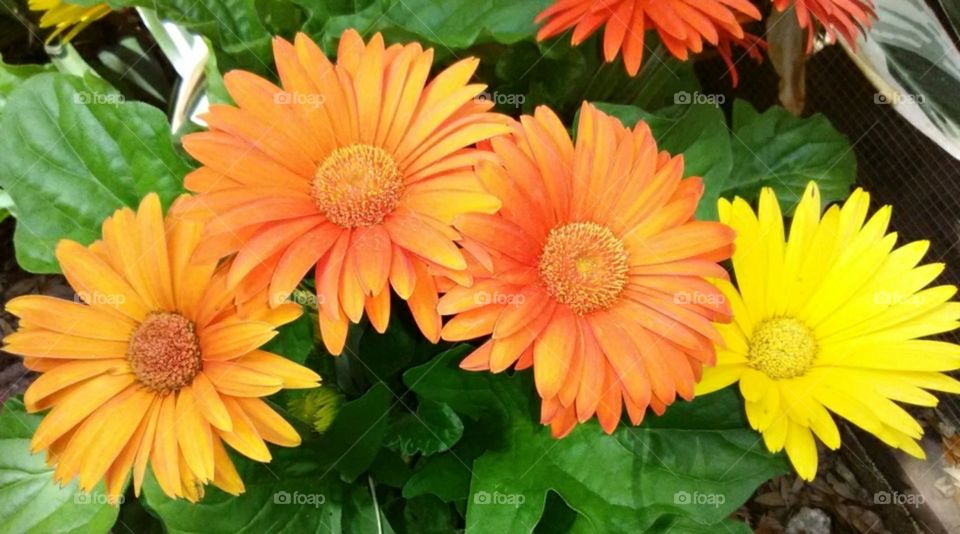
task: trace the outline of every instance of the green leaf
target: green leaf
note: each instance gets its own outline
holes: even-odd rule
[[[371,482],[367,478],[368,484],[356,484],[350,487],[344,507],[344,511],[342,532],[346,534],[365,534],[369,533],[388,534],[395,534],[386,517],[374,503]],[[314,531],[324,531],[323,524],[314,526]],[[330,529],[331,532],[341,532],[341,530]]]
[[[264,350],[280,355],[300,364],[305,364],[307,358],[313,351],[315,347],[314,336],[314,322],[310,315],[305,313],[294,321],[278,328],[278,335],[263,347]]]
[[[20,85],[33,76],[47,72],[52,72],[52,64],[40,65],[10,65],[0,62],[0,112],[2,112],[11,93]]]
[[[379,484],[383,484],[395,488],[402,488],[409,479],[411,475],[411,469],[404,460],[398,453],[387,449],[381,449],[374,461],[370,466],[369,475]]]
[[[715,220],[717,199],[729,180],[733,163],[730,137],[723,114],[718,107],[707,104],[674,105],[650,114],[637,107],[598,103],[597,107],[607,113],[617,117],[628,126],[632,126],[642,119],[649,125],[660,150],[668,150],[672,155],[683,154],[685,166],[684,176],[699,176],[703,178],[705,190],[697,212],[697,218],[704,220]]]
[[[568,35],[538,44],[531,40],[519,42],[510,46],[483,46],[471,48],[468,52],[477,55],[482,61],[477,75],[489,85],[488,93],[501,111],[515,116],[518,111],[531,112],[539,105],[548,105],[562,117],[570,117],[578,111],[583,101],[628,104],[654,110],[673,103],[674,94],[680,91],[696,92],[699,88],[691,63],[676,60],[652,39],[645,63],[636,77],[628,76],[620,59],[608,64],[603,59],[601,35],[595,35],[576,47],[571,46]]]
[[[605,435],[594,421],[580,426],[563,440],[552,439],[548,428],[539,425],[531,373],[518,373],[511,377],[481,373],[465,373],[457,367],[463,351],[451,351],[437,360],[406,372],[405,379],[419,398],[448,403],[457,413],[475,419],[489,434],[500,436],[501,443],[493,445],[474,462],[467,512],[467,532],[520,532],[532,530],[542,516],[548,491],[554,491],[594,529],[603,532],[644,531],[655,525],[687,518],[702,524],[717,524],[741,505],[762,481],[788,470],[783,456],[769,454],[745,422],[739,397],[728,390],[689,402],[674,404],[662,418],[650,415],[639,428],[622,424],[612,437]]]
[[[223,104],[234,105],[233,101],[226,89],[214,47],[209,39],[204,39],[205,43],[211,51],[204,68],[204,72],[207,84],[206,88],[208,100],[212,104]]]
[[[426,41],[438,44],[448,49],[464,49],[478,43],[491,42],[510,44],[534,36],[538,26],[533,22],[537,14],[550,5],[553,0],[530,0],[519,2],[512,0],[445,0],[441,3],[434,0],[404,0],[391,3],[385,14],[388,21],[381,22],[382,26],[394,25],[414,34]]]
[[[18,220],[15,237],[17,259],[22,267],[31,272],[50,273],[59,271],[53,250],[60,239],[69,238],[85,244],[99,238],[101,221],[116,209],[125,206],[135,207],[148,192],[158,192],[165,205],[182,192],[182,178],[191,169],[174,147],[166,118],[160,110],[141,103],[124,101],[123,96],[99,80],[59,74],[41,74],[31,78],[12,93],[0,121],[0,127],[5,133],[0,139],[0,185],[12,198]]]
[[[10,215],[10,212],[13,208],[13,204],[12,200],[10,196],[6,191],[0,190],[0,222]]]
[[[533,22],[536,15],[551,4],[551,0],[530,0],[523,2],[507,0],[447,0],[440,2],[433,0],[361,0],[357,1],[297,0],[298,4],[312,14],[304,28],[330,52],[344,29],[354,28],[366,35],[380,30],[390,37],[404,37],[407,41],[414,39],[437,48],[438,56],[458,56],[453,52],[484,43],[510,44],[534,37],[538,26]]]
[[[433,496],[425,495],[408,500],[404,509],[404,518],[406,525],[406,531],[410,533],[429,534],[445,534],[456,531],[453,511],[449,505]]]
[[[749,201],[757,200],[761,187],[772,187],[776,192],[785,214],[791,215],[809,181],[816,181],[820,187],[822,202],[826,204],[846,198],[856,177],[856,158],[848,139],[834,129],[825,116],[818,114],[805,118],[795,117],[782,107],[773,107],[760,114],[748,102],[737,100],[734,105],[732,141],[734,164],[728,180],[720,189],[720,196],[728,199],[738,195]]]
[[[359,398],[344,404],[338,416],[324,434],[317,456],[321,461],[336,468],[341,474],[344,480],[352,481],[369,468],[374,461],[382,445],[388,422],[388,413],[392,396],[385,385],[378,383]]]
[[[237,467],[245,485],[245,493],[235,497],[212,487],[207,487],[204,498],[194,505],[184,500],[173,500],[166,496],[151,475],[145,481],[142,496],[145,506],[161,519],[168,534],[205,532],[226,534],[243,533],[253,534],[287,532],[375,532],[376,514],[367,484],[349,485],[342,482],[333,471],[316,461],[307,443],[300,447],[292,449],[274,449],[274,459],[269,465],[236,458]]]
[[[275,28],[273,22],[289,20],[290,2],[285,0],[262,2],[255,0],[207,0],[200,2],[189,0],[108,0],[113,8],[137,6],[156,10],[160,18],[170,21],[209,38],[217,49],[218,60],[224,69],[242,68],[264,74],[270,72],[273,64],[272,59],[271,40],[274,33],[284,33],[298,28]]]
[[[78,484],[75,480],[61,489],[53,480],[53,469],[46,465],[43,453],[30,455],[30,440],[42,417],[25,413],[22,402],[16,399],[6,401],[0,414],[0,526],[0,531],[29,533],[108,532],[117,520],[119,508],[108,504],[102,483],[90,494],[78,492]]]
[[[371,384],[383,381],[391,390],[398,391],[403,387],[402,372],[414,364],[423,363],[441,351],[443,344],[435,345],[424,339],[412,319],[407,317],[406,304],[401,299],[394,299],[396,312],[392,313],[390,324],[382,335],[371,328],[366,328],[359,337],[356,355],[352,360],[357,363],[364,382]]]
[[[421,453],[427,456],[448,450],[460,439],[463,433],[463,423],[453,410],[447,404],[428,401],[419,403],[416,413],[404,412],[392,419],[388,428],[386,444],[390,447],[398,449],[404,455],[412,455]]]
[[[447,502],[465,499],[468,493],[470,474],[469,467],[465,466],[452,454],[446,454],[422,459],[417,472],[412,476],[403,489],[404,498],[412,498],[422,495],[432,494]]]

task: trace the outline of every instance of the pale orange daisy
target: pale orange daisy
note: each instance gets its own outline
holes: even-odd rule
[[[121,494],[131,470],[135,492],[139,494],[148,463],[165,494],[195,501],[203,496],[203,486],[209,482],[233,495],[244,491],[243,484],[224,446],[224,442],[247,457],[265,462],[272,458],[265,442],[294,447],[301,442],[297,432],[261,398],[285,388],[317,387],[320,378],[314,371],[258,348],[277,334],[276,327],[300,316],[300,307],[290,304],[273,309],[250,307],[239,313],[225,284],[226,272],[214,262],[196,263],[191,260],[201,236],[200,223],[163,217],[157,194],[149,194],[136,212],[123,208],[103,223],[103,239],[87,247],[67,239],[58,244],[56,254],[65,276],[84,303],[36,295],[18,297],[7,303],[6,310],[20,318],[19,330],[4,339],[4,351],[23,356],[26,367],[41,373],[25,393],[24,402],[28,412],[48,411],[32,438],[31,451],[45,451],[56,480],[63,485],[77,477],[81,490],[89,491],[104,478],[107,492],[114,500]]]
[[[742,43],[747,37],[737,17],[759,20],[761,15],[755,6],[747,0],[559,0],[537,16],[536,22],[544,22],[537,36],[540,41],[574,28],[571,39],[573,45],[578,45],[604,25],[603,47],[605,59],[612,63],[621,52],[627,72],[632,76],[638,73],[643,60],[646,30],[654,29],[669,52],[682,61],[688,60],[689,52],[701,53],[705,42],[717,47],[727,64],[731,66],[729,43]]]
[[[492,102],[476,98],[486,86],[468,83],[479,63],[473,58],[460,61],[428,80],[434,53],[415,44],[386,46],[378,33],[366,45],[356,31],[347,30],[341,38],[335,66],[312,40],[300,33],[293,44],[278,38],[273,45],[282,88],[252,74],[238,70],[225,75],[225,85],[238,106],[214,106],[205,117],[211,130],[186,136],[183,143],[188,152],[205,165],[185,178],[187,188],[200,193],[189,209],[212,213],[202,257],[215,258],[236,254],[228,276],[229,287],[237,287],[241,301],[268,287],[272,306],[282,303],[311,269],[315,269],[321,335],[329,353],[338,354],[343,350],[349,322],[358,323],[365,313],[376,330],[384,332],[390,316],[390,287],[407,303],[424,336],[436,343],[442,325],[436,309],[439,278],[469,283],[464,255],[457,244],[470,248],[450,225],[457,215],[471,212],[494,213],[500,206],[498,199],[484,191],[471,171],[476,161],[493,156],[472,145],[507,131],[506,118],[490,112]]]
[[[711,321],[730,321],[730,310],[721,294],[705,277],[725,277],[725,270],[717,263],[731,256],[733,231],[721,223],[694,221],[694,213],[704,190],[701,178],[683,178],[683,158],[659,151],[646,123],[630,129],[590,105],[583,104],[575,144],[556,115],[544,106],[514,125],[511,135],[494,138],[491,144],[501,163],[481,162],[476,173],[485,186],[504,203],[498,214],[468,214],[457,217],[454,227],[490,251],[474,271],[476,281],[472,287],[453,287],[439,300],[441,314],[455,316],[444,327],[442,337],[450,342],[492,336],[460,364],[464,369],[497,371],[533,367],[537,391],[543,400],[541,418],[559,438],[596,413],[603,428],[610,433],[618,426],[624,404],[632,423],[639,425],[648,406],[660,413],[679,396],[691,399],[703,364],[712,365],[715,357],[713,343],[721,340]]]

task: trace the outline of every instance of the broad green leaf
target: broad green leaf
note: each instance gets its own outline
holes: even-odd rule
[[[11,532],[45,534],[50,533],[104,533],[110,530],[117,518],[119,508],[109,504],[101,483],[94,492],[88,494],[79,492],[76,480],[62,488],[53,481],[53,469],[47,466],[43,453],[32,455],[30,451],[30,440],[42,416],[25,414],[23,403],[15,398],[4,403],[0,417],[0,532]]]
[[[0,190],[0,222],[10,215],[10,212],[13,208],[13,204],[12,200],[10,196],[6,191]]]
[[[338,416],[324,434],[316,458],[339,471],[344,480],[352,481],[369,468],[374,461],[382,445],[387,425],[392,396],[386,386],[378,383],[362,396],[343,405]]]
[[[365,534],[369,533],[386,534],[394,534],[394,530],[384,514],[374,503],[371,484],[358,483],[350,486],[344,508],[342,530],[331,530],[331,532],[349,534]],[[324,524],[314,526],[314,531],[325,532]]]
[[[209,39],[204,39],[205,43],[211,51],[205,66],[204,71],[207,85],[206,87],[208,100],[212,104],[226,104],[233,105],[234,103],[226,89],[223,78],[223,74],[218,63],[216,53],[212,43]]]
[[[166,206],[182,191],[182,179],[190,168],[174,147],[166,118],[162,111],[142,103],[125,101],[121,95],[99,80],[60,74],[42,74],[33,77],[14,90],[0,119],[0,127],[5,133],[0,139],[0,187],[11,195],[18,220],[15,236],[17,259],[23,268],[31,272],[48,273],[59,271],[53,250],[60,239],[68,238],[87,244],[98,238],[103,219],[122,206],[135,207],[148,192],[158,192]]]
[[[411,475],[410,467],[398,453],[387,449],[381,449],[374,461],[371,465],[369,471],[369,475],[375,480],[377,484],[381,484],[395,488],[402,488],[409,479]]]
[[[504,442],[503,430],[498,430],[499,423],[495,413],[493,418],[488,417],[489,413],[478,419],[477,414],[483,413],[482,409],[464,417],[464,428],[463,435],[456,445],[447,452],[430,456],[420,456],[414,467],[414,472],[403,489],[403,496],[409,498],[426,494],[435,495],[445,502],[456,502],[460,508],[465,508],[469,491],[473,461],[491,448],[502,447]],[[461,359],[466,353],[466,345],[461,345],[451,352]],[[445,360],[438,358],[430,362],[437,365]],[[461,416],[467,412],[460,411]],[[480,402],[486,400],[481,397]]]
[[[47,72],[51,72],[53,65],[10,65],[0,62],[0,113],[2,113],[10,94],[20,85],[33,76]]]
[[[454,453],[421,458],[417,470],[403,488],[403,496],[409,499],[422,495],[434,495],[446,502],[465,500],[468,494],[471,474],[470,467]]]
[[[457,530],[454,514],[450,506],[432,495],[423,495],[407,501],[404,510],[404,516],[406,532],[422,534],[448,534]]]
[[[697,212],[697,219],[715,220],[717,199],[724,185],[728,183],[733,163],[730,137],[722,111],[718,107],[707,104],[674,105],[650,114],[638,107],[598,103],[598,108],[618,118],[628,126],[632,126],[642,119],[649,125],[660,150],[666,150],[674,155],[683,154],[685,167],[684,176],[699,176],[703,179],[705,190]]]
[[[734,165],[728,179],[719,189],[719,196],[726,198],[737,196],[753,201],[757,199],[761,188],[772,187],[776,192],[785,214],[791,215],[809,181],[817,181],[824,204],[846,198],[856,177],[856,158],[848,139],[837,131],[823,115],[818,114],[805,118],[795,117],[782,107],[773,107],[760,114],[748,102],[737,100],[734,105],[731,143]]]
[[[494,46],[476,47],[469,50],[482,59],[478,77],[489,85],[487,93],[497,104],[501,112],[516,115],[520,111],[531,113],[538,105],[548,105],[562,117],[571,117],[578,111],[583,101],[637,105],[651,111],[673,103],[675,94],[682,91],[692,92],[700,89],[690,62],[677,61],[652,39],[646,61],[636,77],[628,76],[620,59],[610,64],[603,60],[601,35],[595,35],[576,47],[570,45],[568,35],[538,44],[531,41],[522,41],[510,46]]]
[[[398,449],[401,453],[409,456],[419,453],[427,456],[448,450],[460,439],[463,433],[463,423],[453,410],[447,404],[428,401],[420,403],[415,412],[402,412],[392,418],[388,427],[386,445]]]
[[[297,448],[289,449],[272,447],[273,459],[268,465],[234,457],[247,490],[236,498],[208,486],[205,497],[197,505],[169,499],[152,479],[143,486],[146,506],[160,518],[168,532],[250,532],[329,532],[362,533],[379,531],[370,485],[373,476],[383,476],[385,483],[400,485],[406,480],[403,467],[381,454],[391,395],[383,384],[378,384],[361,397],[345,404],[328,430],[321,436],[304,434],[304,442]],[[380,527],[384,533],[393,532],[381,511]],[[369,470],[371,478],[359,475]]]
[[[335,43],[345,28],[355,28],[366,36],[380,30],[390,37],[405,37],[408,41],[414,39],[435,47],[439,56],[461,56],[455,52],[478,44],[493,43],[511,44],[534,36],[537,30],[534,19],[538,13],[550,5],[551,0],[530,0],[522,2],[507,0],[447,0],[440,2],[433,0],[360,0],[354,1],[296,0],[311,16],[304,29],[321,43],[327,51],[332,52]]]
[[[376,514],[369,488],[366,483],[351,486],[342,482],[334,471],[318,462],[309,442],[292,449],[273,449],[274,457],[270,464],[262,464],[244,459],[234,458],[245,485],[245,493],[235,497],[208,485],[203,499],[197,504],[171,499],[164,494],[152,476],[146,477],[142,497],[145,506],[161,519],[168,534],[204,532],[230,534],[239,533],[259,534],[264,533],[340,532],[376,532]]]
[[[296,320],[280,327],[278,331],[278,335],[263,347],[264,350],[283,356],[302,365],[315,348],[313,318],[308,314],[304,314]]]
[[[538,424],[538,411],[530,373],[518,373],[511,377],[481,373],[466,373],[456,367],[463,351],[452,351],[436,361],[407,371],[404,378],[420,398],[446,403],[463,416],[473,418],[491,434],[501,436],[502,443],[492,446],[474,462],[467,511],[467,532],[530,532],[542,517],[548,490],[555,492],[595,530],[603,532],[640,531],[684,517],[701,524],[718,524],[742,504],[762,481],[788,470],[783,456],[769,454],[743,418],[740,398],[729,390],[689,402],[675,403],[662,418],[650,414],[640,428],[622,424],[612,437],[605,435],[594,421],[580,426],[562,441],[551,438],[549,429]]]
[[[189,0],[109,0],[112,7],[123,7],[138,6],[156,10],[159,16],[209,38],[217,49],[218,60],[225,69],[241,68],[264,74],[270,72],[273,66],[271,46],[271,40],[274,33],[286,33],[297,28],[277,28],[272,23],[286,20],[292,5],[288,0],[261,2],[254,0],[207,0],[200,2]]]
[[[551,4],[553,0],[528,0],[521,2],[510,0],[445,0],[441,3],[434,0],[405,0],[390,2],[383,25],[394,25],[414,34],[425,40],[449,49],[464,49],[478,43],[495,42],[510,44],[535,35],[538,26],[533,23],[536,15]]]
[[[395,298],[396,311],[392,315],[387,329],[382,335],[371,328],[366,328],[359,337],[356,354],[350,359],[358,365],[363,383],[371,384],[383,382],[393,391],[400,391],[403,387],[402,372],[411,366],[423,363],[442,350],[447,344],[433,344],[423,338],[412,319],[408,315],[405,302]]]

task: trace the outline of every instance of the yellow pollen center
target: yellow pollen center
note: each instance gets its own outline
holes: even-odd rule
[[[539,262],[539,274],[549,294],[559,302],[568,306],[580,316],[594,311],[608,308],[617,301],[627,281],[628,257],[624,244],[607,227],[591,222],[575,222],[553,228],[548,235]]]
[[[177,313],[159,312],[148,315],[131,337],[128,348],[127,357],[133,371],[141,383],[157,393],[165,394],[177,391],[190,383],[202,367],[200,344],[193,322]]]
[[[747,358],[750,365],[774,379],[786,379],[801,376],[806,373],[814,361],[817,351],[817,344],[812,332],[803,322],[790,317],[776,317],[762,322],[757,326],[749,342]]]
[[[312,188],[313,197],[319,209],[330,221],[348,228],[371,226],[378,223],[396,208],[403,190],[403,180],[395,160],[384,149],[364,144],[356,144],[339,148],[330,153],[317,169]]]

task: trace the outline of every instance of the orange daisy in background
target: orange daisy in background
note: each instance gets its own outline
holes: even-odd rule
[[[782,13],[793,6],[800,27],[807,30],[808,37],[807,42],[808,52],[812,51],[815,32],[817,24],[821,25],[831,39],[835,40],[840,36],[850,47],[855,47],[857,35],[862,33],[871,26],[872,20],[876,15],[873,0],[774,0],[773,7]]]
[[[454,287],[440,299],[439,308],[443,315],[457,315],[445,325],[441,337],[452,342],[493,335],[460,364],[464,369],[497,371],[533,367],[537,391],[543,400],[541,419],[560,438],[596,414],[608,434],[617,427],[625,404],[632,424],[640,423],[648,406],[660,413],[679,396],[691,399],[703,364],[712,365],[716,356],[712,344],[721,340],[711,321],[730,321],[730,310],[720,292],[704,278],[727,276],[718,262],[731,256],[734,233],[724,224],[692,220],[704,187],[700,178],[683,178],[683,158],[659,151],[647,125],[641,122],[632,130],[586,103],[581,110],[576,145],[554,112],[543,106],[514,126],[511,135],[492,139],[492,148],[503,163],[481,162],[476,173],[486,187],[501,198],[503,205],[498,215],[470,214],[456,218],[455,228],[491,252],[481,261],[488,274],[476,269],[473,287]]]
[[[759,20],[762,15],[749,0],[558,0],[553,5],[539,14],[535,21],[544,23],[537,35],[538,40],[543,40],[573,28],[571,42],[575,47],[604,25],[603,48],[606,61],[611,62],[621,53],[628,73],[633,76],[638,73],[643,59],[646,29],[655,29],[667,49],[680,60],[687,61],[689,52],[701,53],[705,42],[717,47],[728,65],[731,65],[729,42],[741,43],[747,37],[737,17]]]
[[[15,298],[5,308],[20,319],[20,330],[4,338],[5,351],[23,356],[26,367],[41,373],[25,393],[24,404],[31,413],[50,409],[32,437],[32,452],[47,450],[47,462],[55,467],[54,478],[62,485],[78,477],[81,490],[89,491],[105,478],[107,493],[115,500],[121,495],[130,470],[138,496],[148,462],[162,490],[169,496],[198,500],[208,482],[234,495],[245,489],[223,443],[254,460],[266,462],[272,458],[265,442],[294,447],[301,442],[297,432],[260,398],[286,388],[317,387],[320,377],[309,369],[258,348],[277,334],[275,328],[300,316],[300,307],[290,304],[273,310],[250,307],[240,316],[225,283],[226,271],[213,262],[197,263],[190,261],[202,235],[199,223],[168,218],[165,222],[157,194],[149,194],[136,212],[122,208],[103,223],[103,239],[87,247],[66,239],[55,250],[65,276],[84,303],[34,295]]]
[[[201,257],[213,259],[236,254],[227,277],[228,287],[238,289],[241,302],[268,287],[271,307],[283,303],[311,268],[315,269],[320,331],[328,352],[337,355],[343,350],[349,322],[359,323],[365,311],[375,329],[384,332],[390,316],[390,287],[407,303],[424,336],[436,343],[442,323],[436,309],[438,284],[449,278],[469,285],[466,259],[456,243],[471,248],[450,225],[456,216],[468,212],[493,213],[501,206],[497,198],[485,192],[471,170],[478,160],[493,157],[472,145],[508,131],[505,117],[489,112],[494,103],[477,98],[486,85],[468,83],[479,63],[472,57],[458,62],[427,81],[434,53],[416,44],[386,46],[378,33],[365,45],[357,31],[347,30],[340,40],[337,62],[334,66],[305,34],[297,35],[294,45],[278,37],[273,43],[282,89],[252,74],[238,70],[225,75],[225,85],[238,106],[213,106],[205,118],[211,129],[184,138],[185,149],[205,166],[186,176],[186,187],[199,194],[185,211],[212,212]]]

